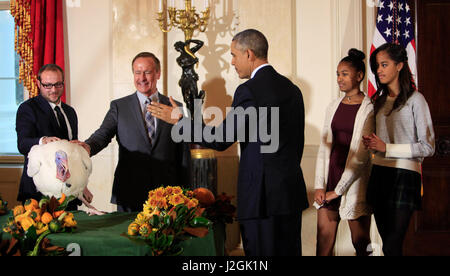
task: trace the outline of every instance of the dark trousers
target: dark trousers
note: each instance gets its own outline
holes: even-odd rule
[[[383,252],[385,256],[403,256],[403,244],[406,233],[408,229],[411,217],[414,211],[406,209],[374,209],[374,215],[378,230],[382,239],[383,243]]]
[[[302,217],[301,213],[293,215],[273,216],[267,218],[259,219],[243,220],[239,221],[245,254],[247,256],[302,256],[301,235],[301,225]]]
[[[117,204],[117,212],[124,213],[130,213],[142,211],[135,207],[126,206],[126,205]]]

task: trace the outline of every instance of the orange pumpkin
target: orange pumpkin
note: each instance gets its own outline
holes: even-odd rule
[[[200,204],[201,205],[206,207],[211,205],[214,204],[215,200],[215,198],[212,192],[208,189],[200,187],[201,188],[198,188],[193,191],[194,193],[195,198],[198,199],[198,200]]]
[[[50,223],[53,219],[52,215],[48,212],[45,212],[41,217],[41,222],[45,224],[46,224]]]
[[[30,216],[33,220],[34,219],[35,222],[40,222],[41,220],[40,210],[33,210],[32,212],[31,210]]]
[[[39,203],[34,199],[28,199],[27,201],[26,199],[24,206],[26,211],[32,211],[32,210],[40,208],[39,207]]]
[[[13,210],[13,213],[14,217],[21,215],[25,213],[25,208],[21,205],[16,206]]]

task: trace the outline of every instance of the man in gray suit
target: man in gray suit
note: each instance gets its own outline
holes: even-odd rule
[[[171,130],[172,126],[161,120],[157,119],[147,112],[147,105],[152,101],[170,105],[169,99],[157,91],[157,82],[161,76],[160,60],[152,53],[145,52],[137,55],[132,62],[132,68],[134,76],[134,82],[137,92],[123,98],[112,101],[108,112],[100,128],[85,141],[85,146],[92,156],[96,154],[108,146],[115,135],[119,146],[119,158],[115,173],[111,203],[117,204],[119,212],[132,212],[141,211],[150,190],[163,186],[180,186],[188,188],[190,184],[190,153],[188,144],[174,142],[171,137]]]

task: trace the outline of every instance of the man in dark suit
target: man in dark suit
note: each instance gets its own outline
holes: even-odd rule
[[[19,106],[16,116],[16,127],[18,146],[19,152],[25,156],[24,168],[20,184],[19,192],[17,200],[22,202],[31,198],[38,200],[43,196],[38,192],[32,178],[27,175],[28,158],[27,156],[33,146],[36,145],[45,144],[60,140],[76,140],[78,137],[78,125],[77,116],[75,110],[70,106],[61,101],[61,97],[64,91],[64,72],[58,65],[52,64],[47,64],[42,67],[38,74],[38,83],[40,95],[26,101]],[[92,199],[92,195],[86,188],[83,196],[90,202]],[[80,205],[81,201],[77,200],[69,206],[71,210],[76,209],[76,205]]]
[[[115,135],[119,146],[119,158],[115,173],[111,203],[116,204],[119,212],[132,212],[141,211],[143,205],[148,198],[148,191],[163,186],[177,186],[190,187],[190,151],[188,145],[184,143],[175,143],[171,138],[171,125],[152,117],[150,113],[146,112],[146,106],[152,101],[170,105],[169,99],[157,91],[157,82],[160,77],[161,70],[158,58],[153,54],[145,52],[137,55],[132,62],[132,68],[134,76],[134,82],[137,92],[125,97],[111,102],[110,109],[106,115],[100,128],[84,142],[90,147],[90,154],[95,155],[107,146]]]
[[[274,68],[267,63],[268,43],[263,34],[255,30],[246,30],[236,35],[231,45],[232,63],[241,79],[250,79],[238,87],[235,93],[232,107],[239,112],[230,112],[220,127],[202,126],[203,133],[210,133],[212,137],[221,137],[221,141],[207,142],[203,139],[201,145],[218,150],[224,150],[233,144],[240,137],[241,153],[238,182],[238,219],[240,223],[244,249],[247,256],[272,256],[301,255],[301,223],[302,211],[308,207],[305,183],[300,165],[304,146],[304,105],[301,91],[289,80],[276,72]],[[155,104],[148,109],[156,116],[174,124],[183,124],[183,129],[190,124],[192,135],[194,131],[195,119],[187,124],[185,119],[179,121],[177,116],[170,117],[176,106],[173,102],[171,107]],[[261,134],[270,134],[272,138],[270,143]]]

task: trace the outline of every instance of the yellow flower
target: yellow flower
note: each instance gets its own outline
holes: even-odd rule
[[[157,207],[161,209],[167,209],[168,207],[167,200],[164,198],[160,198],[157,202]]]
[[[186,205],[189,209],[194,208],[198,206],[198,200],[196,199],[192,199],[188,201]]]
[[[182,194],[183,192],[183,191],[180,187],[176,186],[178,187],[173,187],[173,194]]]
[[[159,199],[164,197],[165,196],[164,191],[165,193],[165,189],[162,187],[155,190],[155,192],[154,197],[155,195],[156,199]]]
[[[152,209],[155,209],[158,205],[158,200],[157,198],[153,198],[149,200],[149,204]]]
[[[142,212],[138,214],[136,220],[135,218],[135,223],[140,224],[138,225],[142,225],[147,222],[149,216],[150,218],[150,215],[147,216],[144,212],[143,212]]]
[[[168,197],[169,196],[173,194],[173,187],[171,186],[169,186],[165,188],[165,193]]]
[[[148,214],[152,213],[154,209],[150,204],[145,204],[147,205],[144,205],[143,209],[143,213]]]
[[[176,194],[169,197],[169,203],[174,206],[176,206],[180,204],[183,204],[185,201],[181,194]]]

